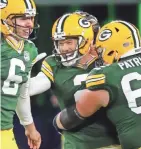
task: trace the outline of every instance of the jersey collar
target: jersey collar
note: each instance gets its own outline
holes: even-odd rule
[[[21,53],[23,51],[24,47],[24,41],[23,40],[17,41],[14,37],[10,36],[7,36],[6,39],[7,43],[15,50],[19,53]]]

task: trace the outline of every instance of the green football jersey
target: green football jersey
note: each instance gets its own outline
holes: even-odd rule
[[[93,67],[94,65],[93,63],[89,65],[88,69],[84,69],[76,67],[66,67],[57,62],[54,56],[50,56],[43,61],[42,67],[41,69],[44,74],[49,78],[52,83],[52,89],[54,93],[57,97],[59,102],[60,108],[63,109],[72,105],[73,105],[80,95],[82,90],[85,89],[85,81],[87,76],[89,72]],[[118,140],[116,136],[115,130],[107,118],[103,110],[99,111],[96,115],[91,117],[85,121],[82,125],[70,131],[65,131],[63,132],[65,139],[64,144],[64,148],[67,149],[94,149],[105,146],[108,146],[112,144],[118,144]]]
[[[108,91],[110,96],[110,100],[109,104],[107,108],[107,115],[109,119],[116,127],[118,134],[119,139],[123,149],[138,149],[141,145],[141,54],[137,54],[139,55],[135,55],[122,59],[119,63],[115,63],[111,65],[101,68],[92,70],[86,80],[86,85],[88,89],[93,90],[103,89]]]
[[[13,116],[15,113],[15,111],[18,99],[20,93],[20,89],[21,85],[27,81],[28,79],[29,74],[31,70],[33,60],[36,58],[37,54],[37,49],[32,42],[28,41],[25,41],[23,51],[20,53],[12,48],[7,42],[6,40],[2,39],[1,48],[1,128],[2,130],[9,129],[13,127]]]

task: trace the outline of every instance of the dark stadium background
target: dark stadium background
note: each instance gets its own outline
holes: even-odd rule
[[[39,53],[46,52],[49,56],[52,52],[53,48],[53,43],[51,39],[51,36],[52,26],[55,20],[59,17],[65,13],[70,12],[72,12],[76,10],[80,10],[85,11],[97,17],[101,25],[102,25],[112,20],[119,19],[131,22],[139,28],[141,33],[141,2],[138,0],[129,0],[124,2],[124,0],[120,4],[119,0],[108,0],[112,3],[107,2],[105,5],[104,1],[100,0],[101,4],[97,2],[95,5],[95,0],[93,0],[93,4],[89,4],[89,0],[87,0],[87,4],[85,1],[85,5],[81,4],[81,0],[79,0],[80,3],[68,5],[56,3],[55,0],[52,0],[52,3],[47,3],[48,0],[36,0],[37,4],[37,9],[39,14],[38,16],[40,27],[40,31],[38,37],[38,39],[34,41],[39,50]],[[60,136],[55,130],[52,124],[53,117],[59,112],[59,109],[57,105],[55,97],[53,96],[52,95],[51,91],[47,91],[47,92],[37,96],[32,97],[32,111],[35,123],[38,129],[42,136],[42,142],[41,149],[61,149],[61,145]],[[15,117],[14,125],[15,124],[14,130],[16,138],[17,143],[19,147],[19,149],[28,149],[26,137],[24,135],[24,130],[22,126],[20,125],[18,120],[16,116]],[[40,61],[33,67],[32,76],[34,76],[40,71],[41,61]]]

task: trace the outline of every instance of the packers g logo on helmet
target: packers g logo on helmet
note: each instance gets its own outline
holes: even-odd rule
[[[139,48],[141,45],[141,38],[138,30],[135,26],[130,23],[125,21],[117,20],[118,21],[113,21],[103,26],[100,30],[97,36],[96,40],[96,44],[97,50],[100,58],[101,56],[105,63],[111,64],[114,62],[118,61],[124,54],[132,50],[132,49]]]
[[[99,36],[99,40],[102,41],[106,40],[110,38],[112,34],[112,31],[108,29],[106,29],[102,31]]]
[[[91,23],[90,22],[83,18],[82,17],[79,21],[80,26],[85,27],[83,28],[87,28],[91,26]]]

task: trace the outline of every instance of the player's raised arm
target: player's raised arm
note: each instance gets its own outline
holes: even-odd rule
[[[43,72],[39,72],[37,75],[37,76],[31,78],[30,80],[29,95],[31,96],[35,95],[40,94],[48,90],[48,88],[49,90],[51,86],[51,82],[46,76]]]
[[[30,97],[31,96],[43,93],[44,92],[51,88],[51,86],[54,82],[54,80],[53,69],[51,65],[52,65],[52,56],[50,56],[46,58],[42,63],[41,70],[37,75],[37,76],[30,78],[29,93]]]
[[[70,107],[63,110],[55,117],[54,121],[54,125],[57,129],[57,127],[60,129],[71,129],[79,125],[88,117],[92,115],[98,110],[102,107],[106,107],[108,105],[109,99],[109,93],[105,90],[93,91],[86,89],[82,92],[82,93],[80,97],[75,104]]]
[[[30,99],[28,90],[29,88],[29,81],[25,82],[27,83],[22,84],[22,86],[20,90],[20,95],[18,99],[17,107],[16,108],[16,112],[20,120],[20,122],[25,128],[25,133],[27,137],[28,141],[28,144],[30,147],[31,148],[35,147],[36,149],[40,149],[39,148],[41,144],[41,137],[39,132],[37,131],[35,126],[33,120],[32,116],[31,111]]]

